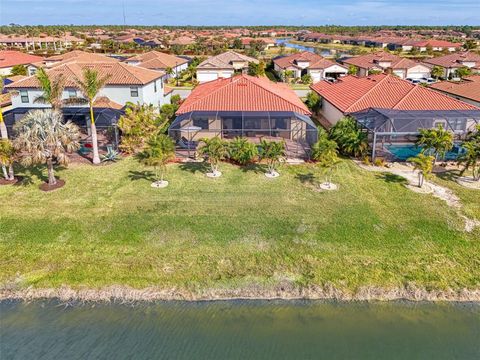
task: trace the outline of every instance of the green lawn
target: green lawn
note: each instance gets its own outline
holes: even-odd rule
[[[411,284],[433,289],[461,288],[478,289],[480,285],[480,231],[468,234],[462,231],[463,223],[459,215],[442,201],[431,196],[417,194],[405,188],[398,177],[366,172],[347,160],[340,164],[332,179],[341,186],[338,192],[316,192],[311,185],[323,179],[321,171],[314,165],[282,166],[280,178],[268,181],[258,167],[243,169],[222,163],[223,178],[213,180],[205,177],[200,165],[170,164],[167,177],[171,185],[165,189],[152,189],[142,167],[132,159],[125,159],[110,166],[72,165],[58,173],[67,182],[64,188],[47,194],[39,190],[39,171],[21,172],[27,185],[0,187],[0,282],[5,286],[58,287],[62,285],[98,287],[121,284],[141,288],[149,286],[201,289],[244,286],[255,284],[273,285],[283,281],[296,285],[332,285],[347,291],[354,291],[361,286],[396,287]],[[465,210],[469,215],[480,216],[478,191],[458,189],[467,206]]]

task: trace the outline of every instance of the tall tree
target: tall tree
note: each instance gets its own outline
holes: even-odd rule
[[[62,107],[63,103],[62,95],[64,90],[65,85],[63,74],[53,79],[49,75],[44,68],[39,68],[36,74],[38,80],[42,91],[42,94],[38,96],[34,99],[34,103],[50,104],[53,110],[58,110]]]
[[[22,152],[22,163],[27,166],[34,164],[46,164],[48,172],[48,184],[51,186],[56,185],[57,181],[55,177],[54,168],[54,163],[68,164],[68,154],[78,149],[79,145],[80,132],[78,127],[74,124],[70,122],[64,123],[62,113],[49,109],[45,110],[35,110],[31,111],[14,125],[17,136],[14,141],[14,147]]]
[[[99,93],[109,79],[108,75],[101,77],[95,69],[85,68],[83,72],[83,78],[76,80],[82,94],[89,106],[90,116],[91,135],[92,139],[93,157],[93,163],[98,165],[101,161],[99,155],[97,133],[93,109],[93,105]]]
[[[420,136],[419,134],[416,144],[422,147],[422,153],[426,153],[428,155],[433,155],[434,161],[437,161],[439,156],[444,157],[446,153],[453,147],[453,143],[454,137],[452,132],[445,129],[439,124],[437,128],[427,129],[419,129]]]

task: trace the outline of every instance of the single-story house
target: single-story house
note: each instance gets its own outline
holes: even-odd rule
[[[285,71],[292,71],[294,75],[293,78],[300,78],[307,73],[311,76],[314,83],[329,77],[335,78],[346,75],[348,72],[348,68],[334,62],[312,52],[306,51],[302,52],[273,59],[274,66],[274,70],[282,77]]]
[[[434,84],[430,85],[430,88],[439,91],[448,95],[454,98],[473,105],[480,107],[480,75],[473,75],[463,79],[460,81],[446,81],[438,82]]]
[[[311,113],[291,88],[282,83],[275,83],[264,77],[254,77],[244,74],[240,74],[230,78],[214,80],[197,86],[182,104],[176,113],[177,117],[169,128],[169,133],[176,141],[179,149],[188,149],[195,148],[201,138],[218,136],[225,139],[231,139],[238,136],[247,137],[254,142],[258,142],[261,138],[276,139],[284,139],[291,156],[305,156],[311,144],[317,140],[317,128],[310,118]]]
[[[432,66],[436,66],[440,67],[444,70],[443,79],[451,78],[456,76],[456,70],[460,68],[465,67],[472,69],[473,72],[480,72],[480,55],[470,51],[466,51],[433,58],[424,60],[424,62]]]
[[[43,58],[39,56],[29,54],[18,51],[8,50],[0,50],[0,76],[6,76],[10,75],[12,70],[14,66],[21,65],[25,66],[27,69],[27,74],[34,74],[39,65],[43,62]]]
[[[448,41],[442,40],[430,39],[428,40],[423,40],[417,41],[412,44],[414,48],[421,52],[425,52],[430,48],[434,51],[442,51],[447,50],[450,52],[454,52],[461,48],[461,44],[457,43],[453,43]]]
[[[153,70],[165,72],[167,68],[171,68],[173,70],[173,74],[167,76],[175,77],[188,67],[188,60],[184,58],[160,52],[156,51],[149,51],[149,52],[141,54],[128,58],[124,62],[130,65],[137,66],[148,69]]]
[[[402,79],[408,78],[413,79],[429,78],[431,74],[431,70],[429,66],[415,61],[382,51],[361,56],[347,58],[342,60],[342,63],[346,65],[352,65],[356,67],[358,76],[368,76],[370,71],[374,70],[384,72],[390,72]]]
[[[197,80],[201,83],[223,78],[228,78],[233,76],[237,72],[246,72],[248,68],[249,63],[260,63],[257,59],[232,51],[227,51],[227,52],[211,57],[201,63],[197,67]]]
[[[356,119],[361,126],[369,132],[374,156],[380,144],[382,151],[393,145],[415,143],[420,128],[432,128],[441,125],[445,128],[451,130],[460,139],[480,121],[480,108],[471,104],[458,100],[436,91],[420,85],[414,85],[393,75],[380,74],[366,77],[347,76],[334,83],[323,81],[311,86],[312,90],[321,96],[320,122],[328,127],[334,125],[345,116],[350,116]]]

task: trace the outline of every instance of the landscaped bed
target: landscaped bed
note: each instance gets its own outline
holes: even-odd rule
[[[243,168],[221,163],[222,178],[207,179],[202,163],[170,164],[165,179],[169,181],[168,189],[155,189],[150,186],[153,174],[133,159],[127,158],[110,166],[98,167],[75,163],[56,174],[67,183],[65,187],[46,193],[37,188],[46,175],[36,169],[16,172],[23,177],[22,184],[0,186],[0,281],[4,297],[30,287],[41,289],[66,287],[99,289],[111,286],[168,290],[172,297],[208,298],[210,293],[228,296],[263,297],[268,295],[286,297],[302,294],[312,297],[326,289],[328,294],[363,294],[370,289],[376,294],[363,297],[382,298],[389,291],[404,296],[411,290],[411,298],[426,297],[426,292],[453,293],[450,299],[472,299],[480,296],[480,228],[468,233],[464,232],[464,222],[457,210],[431,195],[414,193],[405,187],[403,179],[394,175],[368,172],[349,161],[342,161],[334,170],[332,181],[339,186],[337,191],[318,191],[317,186],[326,179],[317,165],[309,164],[281,167],[278,179],[267,179],[259,165]],[[460,187],[448,179],[439,180],[442,185],[452,182],[451,187],[465,204],[466,215],[479,219],[479,191]]]

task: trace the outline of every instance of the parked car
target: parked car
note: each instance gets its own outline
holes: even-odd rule
[[[425,78],[425,77],[421,79],[422,81],[423,82],[428,84],[435,83],[436,81],[435,79],[430,77],[429,78]]]
[[[422,83],[421,79],[406,78],[406,80],[412,83],[413,84],[418,84]]]

